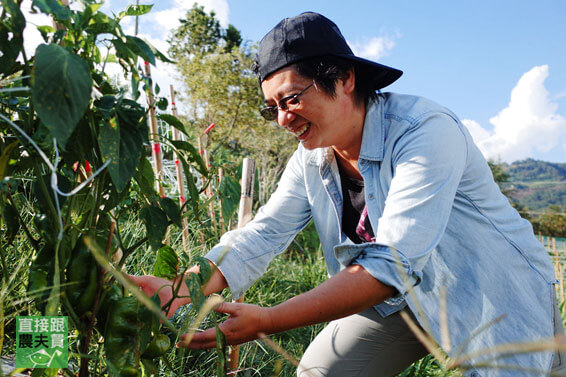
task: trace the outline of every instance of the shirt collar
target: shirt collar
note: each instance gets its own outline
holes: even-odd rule
[[[376,161],[383,161],[384,151],[385,133],[383,127],[383,107],[382,102],[386,99],[382,96],[378,96],[378,100],[370,100],[367,107],[364,124],[362,139],[362,143],[359,158]]]

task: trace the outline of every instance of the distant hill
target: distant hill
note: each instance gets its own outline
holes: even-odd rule
[[[566,212],[566,163],[554,163],[530,159],[519,161],[509,164],[505,163],[501,164],[503,171],[509,176],[507,182],[504,186],[505,190],[510,192],[510,196],[516,201],[532,210],[539,210],[544,209],[552,205],[556,205],[562,207]]]

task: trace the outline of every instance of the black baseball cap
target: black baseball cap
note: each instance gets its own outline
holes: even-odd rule
[[[402,75],[402,71],[354,55],[335,23],[320,14],[312,12],[306,12],[297,16],[283,19],[269,32],[263,38],[260,42],[255,63],[260,84],[271,74],[284,67],[312,57],[333,56],[348,60],[365,67],[374,74],[374,89],[377,90],[386,87],[395,81]]]

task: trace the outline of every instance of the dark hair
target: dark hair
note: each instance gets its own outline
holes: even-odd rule
[[[353,67],[355,75],[355,89],[354,93],[357,104],[367,104],[370,99],[376,99],[377,95],[375,89],[374,80],[369,69],[348,60],[333,56],[318,56],[316,57],[308,58],[292,64],[291,67],[302,76],[314,80],[319,87],[332,97],[335,97],[336,82],[346,76]],[[253,68],[256,74],[258,73],[255,64]]]

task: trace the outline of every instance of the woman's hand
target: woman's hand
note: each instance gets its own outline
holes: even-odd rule
[[[187,289],[181,280],[177,279],[174,286],[172,281],[149,275],[140,276],[128,275],[128,278],[141,288],[144,293],[149,297],[153,297],[157,291],[162,306],[170,302],[173,297],[174,290],[176,290],[179,283],[183,284],[178,291],[178,296],[187,296],[188,294]],[[170,318],[177,310],[181,306],[190,303],[190,299],[186,297],[176,298],[171,304],[165,315]]]
[[[215,312],[230,314],[229,318],[218,326],[225,336],[227,344],[232,345],[239,344],[259,338],[259,333],[263,333],[270,334],[273,327],[271,321],[270,312],[270,308],[265,308],[255,305],[239,303],[222,303],[215,308]],[[186,344],[186,340],[187,334],[182,335],[178,346],[194,349],[206,349],[216,347],[216,332],[215,328],[210,328],[203,332],[195,334],[189,344]]]

